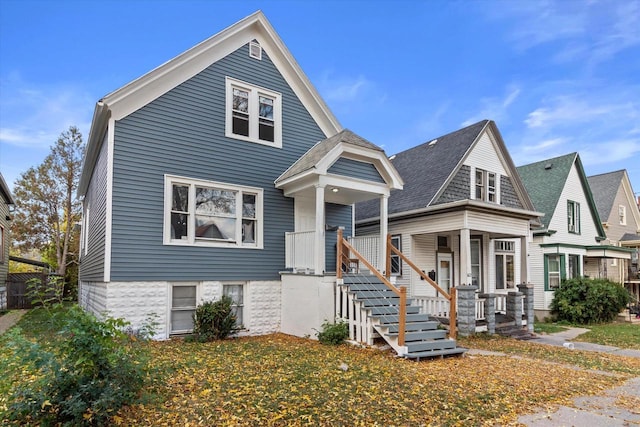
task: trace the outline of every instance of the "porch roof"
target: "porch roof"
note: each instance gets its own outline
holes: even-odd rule
[[[333,136],[318,142],[275,180],[275,187],[283,190],[287,196],[303,195],[310,192],[315,186],[327,187],[325,198],[327,202],[346,204],[352,204],[359,201],[371,199],[381,195],[389,195],[390,189],[402,189],[404,182],[381,148],[346,129]],[[353,160],[369,164],[373,166],[384,182],[370,181],[366,179],[343,175],[332,174],[329,170],[334,163],[341,158]]]

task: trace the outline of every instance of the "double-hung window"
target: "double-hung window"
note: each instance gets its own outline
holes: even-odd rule
[[[246,187],[222,183],[169,176],[165,176],[165,211],[164,244],[262,248],[262,211],[263,189]]]
[[[193,317],[195,313],[197,302],[197,287],[194,283],[187,285],[173,285],[171,288],[171,306],[170,329],[170,334],[178,334],[191,332],[194,326]]]
[[[560,287],[561,282],[565,275],[563,271],[564,271],[564,255],[558,254],[548,254],[544,256],[545,265],[544,263],[545,277],[545,290],[554,290]]]
[[[580,228],[580,204],[574,201],[568,200],[567,203],[568,230],[571,233],[580,234],[581,229]]]
[[[223,287],[223,294],[231,298],[232,302],[232,310],[236,318],[236,326],[242,328],[244,324],[244,286],[240,284],[224,284]]]
[[[228,137],[282,148],[282,94],[235,79],[226,77],[226,125],[225,134]]]
[[[496,173],[487,171],[480,169],[475,169],[475,199],[495,203],[498,201],[497,194],[497,181],[498,177]]]
[[[622,225],[626,225],[626,207],[623,205],[619,205],[619,210],[618,208],[619,214],[619,224]]]

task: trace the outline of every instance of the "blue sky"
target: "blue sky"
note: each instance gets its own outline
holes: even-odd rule
[[[381,146],[390,155],[486,118],[495,120],[517,166],[578,150],[588,176],[627,168],[635,192],[640,192],[640,0],[594,1],[319,1],[54,1],[0,0],[0,170],[11,188],[18,175],[41,162],[60,133],[77,124],[86,139],[96,101],[189,48],[261,8],[343,126]]]

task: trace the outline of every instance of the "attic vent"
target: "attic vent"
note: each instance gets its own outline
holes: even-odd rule
[[[256,40],[250,42],[249,51],[250,57],[260,60],[261,60],[262,50],[261,46]]]
[[[439,140],[435,139],[431,141],[428,144],[428,146],[434,146],[437,142]]]
[[[552,163],[548,163],[546,164],[545,164],[544,168],[545,170],[549,170],[552,169],[552,165],[553,167]]]

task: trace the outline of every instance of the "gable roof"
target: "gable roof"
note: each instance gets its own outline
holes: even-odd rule
[[[380,147],[355,134],[347,129],[345,129],[333,136],[318,142],[302,156],[279,177],[274,181],[277,183],[288,179],[299,174],[301,174],[315,168],[318,163],[333,149],[340,143],[373,150],[385,153]]]
[[[340,124],[302,70],[262,12],[259,10],[184,52],[137,79],[110,93],[96,103],[78,190],[79,196],[85,193],[110,119],[119,120],[151,102],[252,40],[256,40],[267,53],[274,64],[326,136],[334,135],[342,129]]]
[[[577,157],[577,153],[574,152],[566,155],[533,163],[518,167],[517,170],[537,211],[543,212],[545,216],[541,218],[543,227],[547,229],[553,215],[559,199],[571,169]]]
[[[606,235],[599,217],[592,193],[578,153],[574,152],[569,154],[521,166],[517,170],[537,210],[546,214],[541,218],[543,230],[548,228],[572,167],[575,165],[577,170],[579,179],[595,224],[599,238],[605,239]]]
[[[467,156],[485,131],[490,128],[498,144],[499,149],[508,169],[512,170],[515,177],[513,184],[522,199],[526,209],[533,211],[533,205],[515,171],[515,167],[508,153],[495,123],[490,120],[483,120],[474,124],[428,141],[390,157],[393,165],[401,175],[405,183],[403,191],[396,191],[391,194],[388,205],[390,215],[429,207],[437,198],[460,168]],[[356,210],[356,220],[362,220],[379,216],[379,203],[375,200],[357,204]]]
[[[588,181],[593,195],[597,210],[601,220],[607,222],[611,212],[612,207],[616,198],[618,189],[624,176],[624,171],[622,170],[588,177]]]

